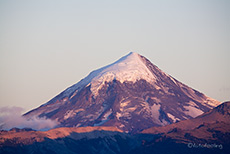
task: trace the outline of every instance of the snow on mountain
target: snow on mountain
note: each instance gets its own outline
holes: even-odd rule
[[[195,118],[181,121],[170,125],[159,127],[153,127],[145,130],[137,134],[124,133],[122,130],[115,127],[106,127],[102,126],[71,128],[65,127],[52,129],[47,131],[36,131],[32,129],[26,128],[21,129],[17,128],[13,128],[8,131],[0,130],[0,153],[20,153],[24,154],[39,153],[89,153],[124,154],[138,154],[142,153],[147,154],[177,153],[180,154],[184,153],[193,154],[193,153],[200,154],[218,154],[220,153],[225,154],[230,153],[230,108],[230,102],[224,102],[222,104]],[[108,120],[112,112],[110,110],[102,117]],[[155,105],[157,110],[161,107],[159,105]],[[128,105],[130,101],[123,102]],[[190,104],[196,105],[190,102]]]
[[[83,87],[87,85],[91,85],[91,90],[94,96],[98,95],[98,91],[107,81],[107,83],[113,81],[114,79],[118,80],[122,83],[126,81],[129,81],[134,82],[138,80],[143,79],[149,82],[149,83],[153,83],[155,80],[155,76],[149,70],[142,61],[137,53],[133,52],[130,52],[129,54],[121,58],[115,62],[109,65],[94,71],[90,73],[87,77],[83,79],[79,82],[66,90],[65,92],[66,96],[67,96],[75,90],[77,89],[81,89]],[[74,93],[72,97],[76,94]]]
[[[87,126],[114,126],[124,131],[135,132],[154,126],[162,126],[170,124],[180,120],[189,119],[197,116],[220,104],[220,102],[208,97],[201,93],[176,80],[176,79],[162,71],[158,67],[154,65],[146,58],[136,53],[132,52],[117,61],[109,65],[92,72],[86,77],[79,82],[68,88],[48,102],[29,112],[24,115],[26,117],[36,116],[50,118],[56,120],[60,123],[60,126],[74,126],[78,127]]]
[[[226,102],[224,102],[216,107],[212,109],[207,112],[203,113],[195,118],[181,121],[180,122],[165,126],[161,127],[155,127],[149,128],[143,131],[143,133],[151,134],[151,133],[155,134],[162,133],[167,133],[171,131],[176,128],[179,129],[184,130],[188,130],[199,129],[202,127],[203,127],[208,124],[213,125],[216,123],[218,124],[224,123],[228,123],[229,126],[230,122],[230,101]],[[230,127],[220,127],[220,125],[218,129],[230,129]],[[215,132],[214,130],[210,131],[212,129],[209,129],[209,133],[210,132]],[[197,134],[197,136],[200,136],[202,134]]]
[[[152,83],[155,79],[154,75],[151,73],[141,60],[138,54],[133,52],[132,52],[125,56],[123,57],[114,63],[108,66],[98,70],[92,73],[93,78],[91,81],[91,90],[94,95],[96,95],[98,94],[98,90],[106,81],[107,83],[112,81],[115,79],[121,82],[122,83],[126,81],[136,82],[138,80],[143,79],[150,83]]]

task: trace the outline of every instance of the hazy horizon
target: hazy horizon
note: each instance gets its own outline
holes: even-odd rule
[[[0,1],[0,69],[1,73],[0,80],[0,107],[7,106],[16,106],[24,108],[27,111],[37,107],[46,102],[68,87],[76,83],[86,76],[94,70],[112,63],[132,51],[144,56],[161,69],[183,83],[199,91],[212,98],[222,102],[229,100],[230,88],[230,73],[228,59],[230,56],[230,33],[229,29],[230,25],[230,1],[226,0],[205,0],[201,1],[197,0],[175,1],[151,1],[147,0],[139,1],[104,1],[55,1],[49,0],[43,1],[29,1],[25,0],[19,1],[14,0],[6,1]]]

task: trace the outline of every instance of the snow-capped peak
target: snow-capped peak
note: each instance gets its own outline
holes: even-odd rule
[[[115,62],[107,66],[101,68],[92,72],[85,78],[73,86],[68,89],[67,90],[67,91],[71,91],[87,85],[91,84],[91,90],[95,97],[97,95],[98,91],[105,82],[109,82],[114,80],[115,79],[122,83],[125,81],[129,81],[134,82],[138,80],[143,79],[150,83],[154,82],[156,78],[155,77],[146,66],[141,59],[139,54],[138,54],[134,52],[130,52],[129,54],[121,58]]]
[[[219,103],[214,100],[178,81],[171,76],[165,73],[143,56],[133,52],[132,52],[117,61],[109,65],[91,72],[89,75],[76,84],[65,90],[45,104],[25,114],[27,118],[35,116],[42,117],[46,117],[60,122],[60,126],[77,126],[96,126],[101,125],[118,127],[124,131],[135,132],[151,127],[169,124],[176,121],[188,119],[197,116],[202,113],[207,111]]]

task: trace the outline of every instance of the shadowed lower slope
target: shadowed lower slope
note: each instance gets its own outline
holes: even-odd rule
[[[47,131],[36,131],[29,129],[19,129],[15,128],[9,131],[0,131],[0,153],[8,154],[12,153],[25,154],[35,153],[34,154],[50,153],[77,154],[82,153],[93,154],[97,153],[102,154],[133,154],[137,153],[148,154],[165,154],[170,153],[185,154],[183,153],[192,154],[205,154],[230,153],[230,122],[229,118],[230,114],[230,102],[226,102],[194,119],[182,121],[168,126],[148,129],[139,134],[127,134],[114,127],[99,127],[65,128],[58,128]]]

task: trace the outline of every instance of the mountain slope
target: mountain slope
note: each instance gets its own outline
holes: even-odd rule
[[[26,129],[19,129],[15,128],[9,131],[0,131],[0,154],[37,154],[58,153],[67,154],[92,153],[127,153],[127,144],[122,144],[122,142],[130,142],[125,139],[130,135],[123,134],[117,128],[111,127],[84,127],[80,128],[58,128],[43,132],[41,131],[37,131]]]
[[[161,136],[147,143],[138,150],[141,151],[143,150],[147,151],[151,151],[153,152],[156,148],[156,143],[165,145],[170,143],[183,144],[187,146],[187,151],[185,148],[186,154],[189,151],[197,153],[229,153],[230,151],[230,111],[230,102],[225,102],[211,110],[193,119],[186,120],[166,126],[160,127],[155,127],[144,130],[142,133],[147,134],[158,134]]]
[[[25,154],[30,153],[88,153],[129,154],[127,153],[133,154],[137,153],[150,154],[154,153],[158,154],[167,153],[174,153],[181,154],[185,153],[192,154],[212,154],[221,153],[225,154],[230,152],[230,102],[226,102],[196,118],[179,122],[175,124],[170,124],[173,126],[178,125],[167,130],[163,127],[169,127],[170,125],[161,127],[160,132],[148,132],[148,134],[136,134],[124,133],[120,130],[114,127],[99,127],[61,128],[52,129],[48,131],[36,131],[29,129],[19,129],[15,128],[9,131],[0,131],[0,153],[21,153]],[[185,125],[185,127],[181,126]]]
[[[160,70],[157,66],[153,65],[148,59],[136,53],[131,52],[112,64],[92,72],[86,77],[79,82],[68,88],[48,102],[29,112],[24,115],[27,119],[34,116],[44,117],[56,120],[61,124],[58,127],[66,126],[64,127],[101,126],[114,126],[124,131],[133,132],[138,132],[144,129],[156,126],[164,126],[178,121],[195,117],[203,113],[220,104],[218,101],[214,100],[195,90],[178,81],[169,75]]]
[[[191,130],[213,124],[214,125],[219,125],[221,129],[227,129],[230,133],[230,102],[225,102],[207,112],[206,112],[195,118],[182,121],[169,125],[162,127],[155,127],[149,128],[141,132],[144,133],[155,134],[162,133],[166,133],[176,129],[185,130]],[[225,123],[229,124],[229,127],[227,128],[225,127],[221,127],[222,124],[226,124]]]

